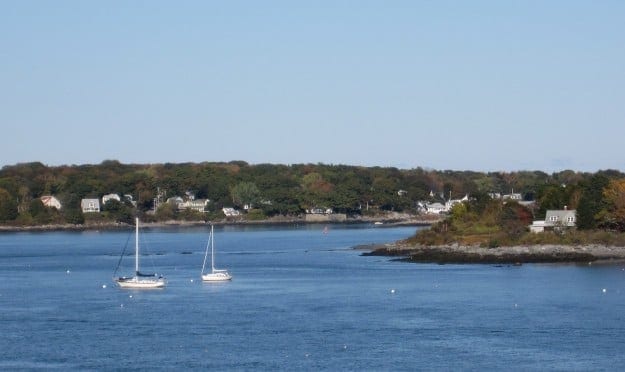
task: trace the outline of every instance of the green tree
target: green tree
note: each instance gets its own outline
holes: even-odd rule
[[[133,218],[133,212],[131,208],[126,204],[119,201],[115,199],[109,199],[102,207],[102,212],[107,214],[107,217],[119,222],[130,224],[132,224]]]
[[[608,185],[610,181],[607,177],[600,174],[595,174],[587,181],[582,183],[581,187],[582,191],[581,196],[577,210],[576,224],[579,229],[585,230],[597,228],[599,222],[597,216],[604,208],[604,190]]]
[[[80,203],[81,198],[76,195],[69,195],[65,201],[63,211],[63,215],[67,223],[74,224],[83,224],[85,221],[84,215],[83,215]]]
[[[18,205],[16,199],[6,190],[0,187],[0,221],[12,221],[16,219],[18,215]]]
[[[176,205],[175,205],[171,203],[162,203],[158,208],[155,215],[156,219],[162,221],[172,220],[176,219],[178,215],[178,211],[177,210]]]
[[[258,203],[260,198],[260,192],[255,184],[251,182],[240,182],[231,189],[231,195],[233,203],[237,206],[240,207],[247,205],[250,209]]]

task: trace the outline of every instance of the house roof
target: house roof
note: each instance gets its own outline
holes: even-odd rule
[[[576,218],[576,210],[547,210],[545,220],[546,225],[552,226],[556,223],[563,224],[570,226],[574,226]],[[572,217],[572,222],[568,220]]]

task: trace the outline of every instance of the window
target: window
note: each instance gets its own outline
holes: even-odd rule
[[[549,221],[554,222],[556,222],[558,220],[558,216],[550,216],[550,217]]]

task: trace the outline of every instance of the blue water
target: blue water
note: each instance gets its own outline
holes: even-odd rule
[[[198,281],[208,229],[148,230],[141,235],[144,243],[143,269],[161,271],[169,280],[164,290],[135,291],[117,289],[111,279],[121,253],[130,232],[91,232],[5,233],[0,236],[0,370],[41,369],[84,370],[134,369],[157,370],[203,369],[222,370],[622,370],[625,365],[625,266],[621,265],[533,265],[513,266],[412,264],[392,261],[384,257],[364,257],[349,247],[360,244],[392,241],[413,235],[415,227],[382,228],[366,225],[358,226],[332,226],[326,235],[320,226],[260,227],[221,227],[216,229],[217,266],[229,269],[235,278],[229,283],[209,284]],[[132,256],[124,257],[121,274],[132,272]]]

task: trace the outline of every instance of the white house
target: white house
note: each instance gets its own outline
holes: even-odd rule
[[[576,226],[576,210],[571,210],[565,209],[563,210],[547,210],[545,220],[543,221],[541,220],[533,221],[532,225],[529,226],[531,232],[542,232],[546,230],[560,230],[566,228],[571,228]]]
[[[439,214],[443,213],[447,211],[446,206],[441,203],[437,202],[433,203],[431,203],[425,204],[425,209],[428,214]]]
[[[106,204],[109,200],[116,200],[120,202],[121,202],[121,199],[119,195],[117,194],[112,193],[110,194],[104,195],[102,198],[102,205]]]
[[[222,210],[225,216],[228,217],[233,217],[241,215],[239,211],[229,207],[223,207]]]
[[[56,197],[48,195],[44,196],[43,195],[40,199],[42,202],[44,206],[54,208],[60,210],[62,206],[60,202]]]
[[[82,199],[81,202],[81,208],[83,213],[99,213],[100,211],[100,206],[99,199]]]
[[[305,211],[308,214],[333,214],[334,212],[332,208],[325,208],[315,207]]]
[[[448,200],[445,204],[445,208],[446,208],[445,212],[449,212],[452,208],[453,206],[457,204],[462,203],[469,200],[468,194],[461,199],[452,199]]]
[[[176,206],[176,208],[180,209],[179,206],[185,201],[179,196],[174,196],[176,197],[172,197],[168,198],[166,202],[170,204],[172,204]]]
[[[205,207],[209,204],[210,200],[208,199],[191,199],[177,204],[179,210],[187,209],[194,210],[200,212],[205,212]]]

